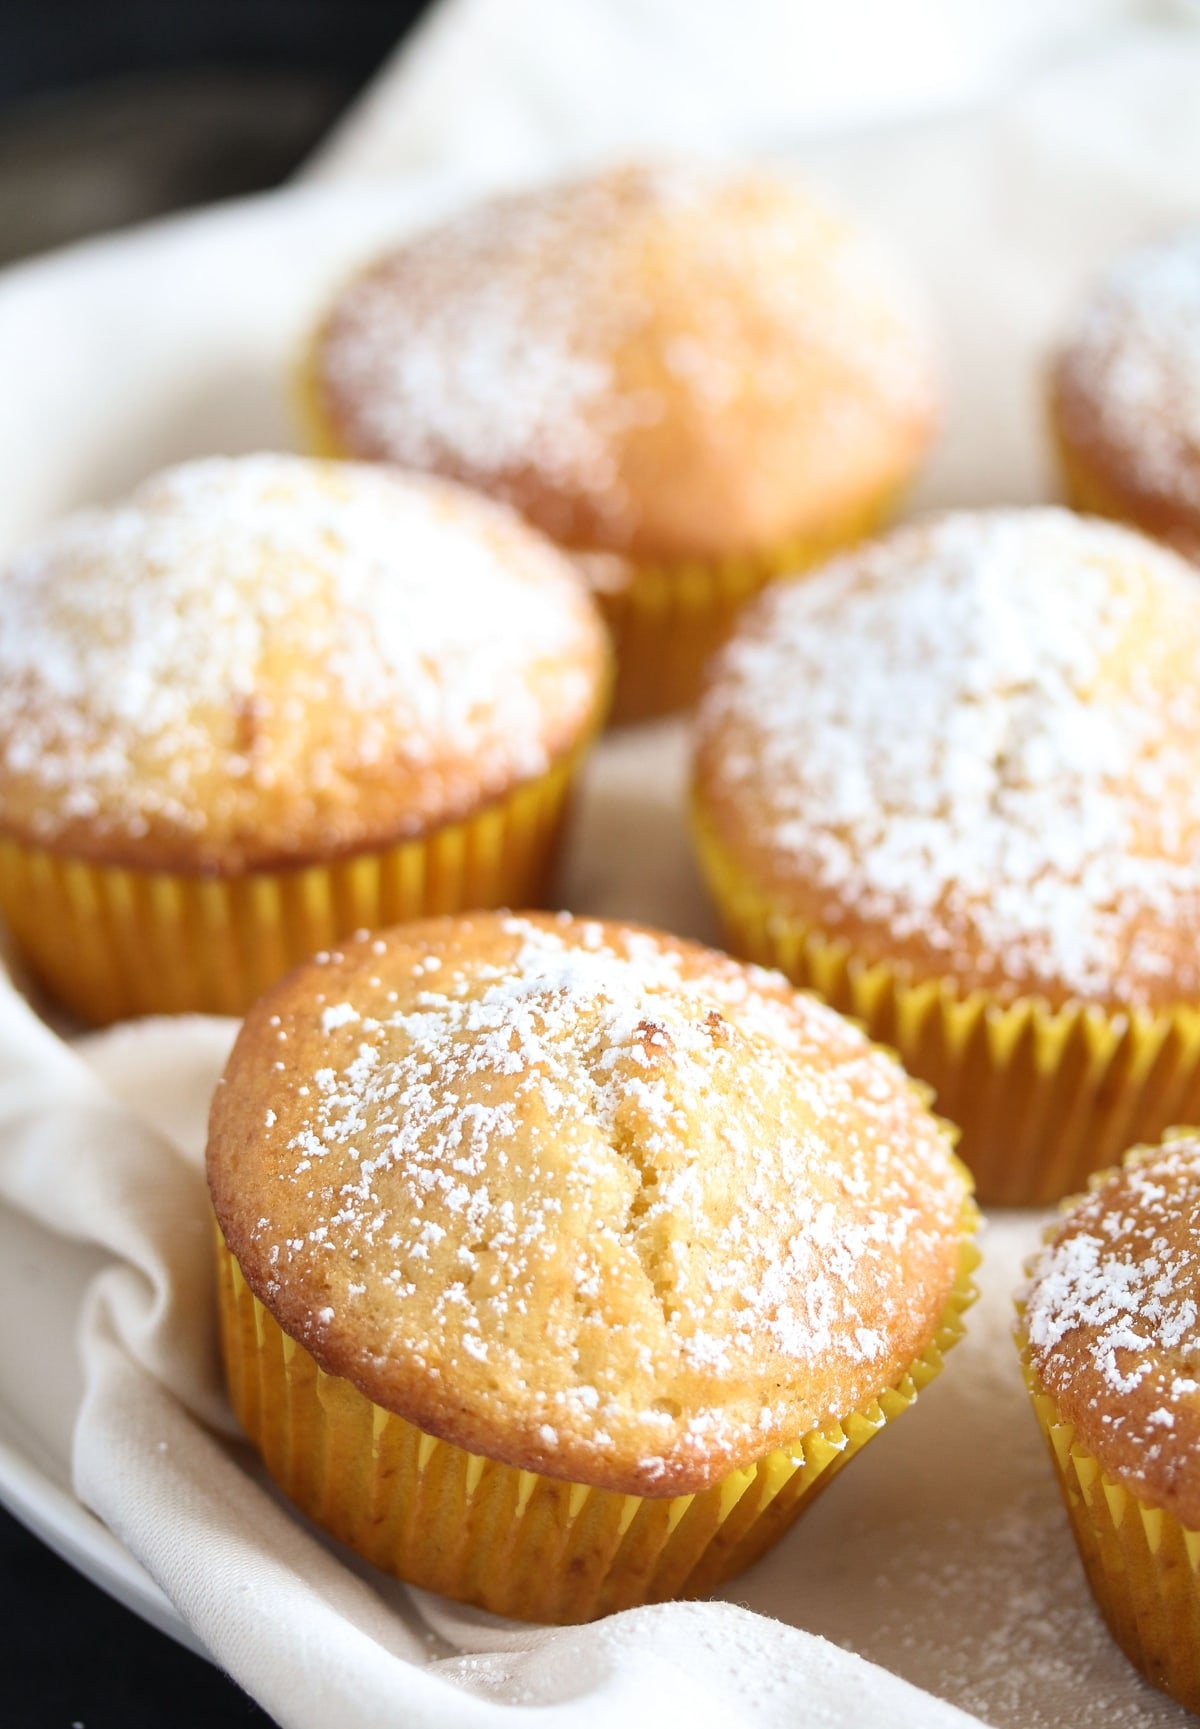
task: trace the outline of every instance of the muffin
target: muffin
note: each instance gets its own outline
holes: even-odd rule
[[[695,828],[706,873],[735,951],[779,967],[857,1017],[935,1089],[938,1109],[962,1127],[961,1150],[985,1201],[1020,1204],[1061,1198],[1130,1145],[1200,1111],[1200,583],[1182,559],[1128,530],[1049,509],[955,514],[913,526],[761,598],[719,660],[700,710],[694,770]]]
[[[895,265],[858,227],[795,182],[753,168],[724,172],[681,166],[631,166],[479,204],[372,263],[340,291],[316,334],[304,367],[302,399],[318,450],[434,470],[503,498],[579,559],[614,634],[619,662],[615,714],[626,720],[664,712],[694,700],[701,665],[747,596],[779,571],[811,562],[872,528],[917,468],[933,434],[939,395],[923,316]]]
[[[1036,1414],[1043,1429],[1091,1588],[1115,1639],[1146,1678],[1194,1711],[1200,1711],[1200,1353],[1197,1300],[1200,1278],[1200,1130],[1173,1130],[1162,1145],[1139,1149],[1071,1206],[1034,1264],[1019,1306],[1018,1341]]]
[[[1125,520],[1171,543],[1191,558],[1200,557],[1200,230],[1192,229],[1159,240],[1122,256],[1087,298],[1054,361],[1050,381],[1050,414],[1069,499],[1080,508]]]
[[[543,915],[480,914],[401,927],[299,968],[253,1008],[212,1105],[207,1168],[217,1218],[222,1345],[233,1407],[271,1473],[301,1509],[368,1559],[412,1582],[517,1618],[565,1622],[714,1587],[766,1549],[812,1495],[936,1373],[969,1298],[973,1209],[948,1133],[895,1062],[835,1014],[772,975],[647,929]]]
[[[602,624],[566,561],[514,515],[445,482],[277,455],[195,462],[149,479],[126,503],[67,519],[0,571],[0,909],[30,967],[65,1005],[92,1021],[177,1009],[238,1012],[297,960],[352,930],[406,917],[537,898],[572,775],[605,705],[609,652]]]

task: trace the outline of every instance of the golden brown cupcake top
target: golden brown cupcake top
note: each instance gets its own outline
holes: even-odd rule
[[[565,560],[511,513],[443,483],[360,467],[274,455],[195,462],[157,475],[121,504],[69,518],[12,560],[0,575],[0,831],[102,862],[220,872],[321,858],[415,834],[469,812],[543,770],[579,740],[597,714],[607,670],[602,628]]]
[[[932,434],[938,396],[923,320],[894,264],[860,230],[794,182],[756,170],[729,172],[678,166],[625,167],[578,181],[486,201],[401,246],[346,285],[317,336],[308,379],[317,418],[339,450],[447,473],[505,498],[563,544],[644,558],[716,557],[772,547],[898,486],[914,468]]]
[[[952,979],[960,989],[1147,1008],[1200,999],[1200,586],[1190,565],[1133,532],[1052,509],[955,514],[910,527],[831,564],[812,579],[779,585],[752,608],[715,667],[699,715],[695,776],[701,819],[744,878],[799,920],[845,940],[864,959],[903,964],[916,979]]]
[[[294,972],[247,1017],[212,1109],[207,1167],[218,1220],[251,1289],[326,1369],[432,1434],[503,1462],[632,1493],[688,1493],[848,1413],[897,1380],[931,1341],[956,1279],[967,1187],[946,1132],[896,1063],[838,1016],[769,974],[649,930],[566,917],[488,914],[402,926]]]
[[[1200,230],[1190,230],[1158,240],[1121,257],[1091,292],[1054,362],[1051,377],[1051,406],[1059,434],[1101,479],[1106,492],[1128,517],[1194,556],[1200,552]]]
[[[1200,1134],[1187,1129],[1157,1148],[1140,1150],[1072,1207],[1034,1264],[1024,1300],[1021,1335],[1039,1381],[1054,1400],[1063,1419],[1075,1425],[1077,1442],[1110,1474],[1152,1504],[1168,1510],[1191,1530],[1200,1527]]]

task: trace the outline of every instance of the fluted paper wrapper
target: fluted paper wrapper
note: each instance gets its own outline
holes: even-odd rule
[[[720,560],[630,564],[622,585],[595,594],[613,639],[618,672],[610,720],[620,724],[657,717],[691,706],[700,693],[706,662],[728,637],[743,606],[771,581],[802,573],[874,532],[888,515],[894,500],[894,488],[817,530],[766,552]]]
[[[966,1201],[958,1276],[932,1340],[896,1384],[844,1418],[725,1476],[702,1493],[655,1499],[600,1489],[503,1464],[442,1441],[372,1402],[348,1381],[325,1373],[250,1291],[219,1230],[217,1240],[221,1344],[234,1412],[280,1487],[308,1516],[383,1570],[443,1595],[521,1620],[578,1623],[636,1605],[705,1594],[749,1565],[783,1534],[804,1507],[870,1439],[911,1405],[942,1367],[943,1355],[964,1333],[963,1313],[975,1295],[970,1276],[978,1258],[972,1239],[976,1210]]]
[[[0,909],[22,958],[62,1005],[96,1025],[145,1014],[188,1012],[242,1014],[265,989],[294,965],[355,932],[415,918],[478,908],[534,905],[542,898],[582,750],[472,816],[378,851],[357,853],[326,863],[225,877],[205,877],[98,865],[0,837]]]
[[[1116,1642],[1145,1678],[1194,1712],[1200,1711],[1200,1534],[1188,1529],[1166,1511],[1149,1505],[1105,1472],[1095,1457],[1076,1443],[1074,1425],[1064,1421],[1053,1398],[1041,1384],[1022,1337],[1022,1367],[1037,1419],[1045,1439],[1091,1591]]]

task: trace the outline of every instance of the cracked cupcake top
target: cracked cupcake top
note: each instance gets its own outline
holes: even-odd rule
[[[924,1353],[946,1308],[960,1263],[966,1187],[946,1132],[896,1063],[835,1014],[772,975],[643,929],[551,916],[481,915],[398,928],[299,970],[250,1013],[214,1102],[207,1164],[219,1222],[252,1290],[325,1368],[431,1433],[503,1462],[633,1493],[687,1493],[867,1404]]]
[[[563,557],[513,515],[446,482],[275,454],[191,462],[148,479],[123,503],[70,517],[15,556],[0,573],[0,831],[112,864],[221,871],[319,859],[415,834],[467,814],[542,772],[577,743],[597,718],[608,662],[602,626]]]
[[[846,942],[867,961],[905,965],[918,980],[949,978],[963,993],[980,987],[1005,1000],[1038,993],[1057,1007],[1070,998],[1145,1009],[1200,1000],[1200,579],[1179,557],[1132,531],[1053,509],[955,513],[908,526],[797,581],[777,585],[745,614],[712,674],[698,717],[696,783],[703,821],[752,886],[794,917]]]
[[[1139,1150],[1071,1207],[1032,1266],[1020,1330],[1035,1372],[1065,1421],[1075,1424],[1079,1444],[1143,1499],[1172,1512],[1190,1530],[1200,1530],[1200,1208],[1200,1133],[1190,1130],[1173,1133],[1161,1146]]]

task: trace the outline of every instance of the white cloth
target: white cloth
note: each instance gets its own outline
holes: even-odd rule
[[[654,1724],[683,1712],[698,1725],[952,1725],[969,1719],[908,1682],[1011,1729],[1141,1729],[1188,1719],[1140,1683],[1109,1641],[1089,1601],[1020,1381],[1009,1335],[1012,1291],[1038,1228],[1031,1218],[993,1220],[986,1237],[985,1294],[944,1375],[721,1603],[641,1610],[577,1632],[516,1629],[392,1584],[350,1562],[281,1504],[234,1433],[220,1388],[213,1334],[209,1225],[199,1166],[206,1102],[233,1030],[221,1021],[150,1023],[66,1045],[39,1023],[12,989],[0,990],[0,1226],[17,1248],[30,1306],[0,1313],[6,1362],[24,1352],[29,1372],[3,1387],[5,1400],[50,1452],[71,1427],[74,1487],[156,1578],[193,1632],[287,1729],[381,1725]],[[452,0],[319,167],[324,171],[454,164],[481,183],[648,141],[787,150],[803,134],[806,157],[905,245],[930,278],[954,359],[951,423],[921,497],[924,503],[1040,497],[1048,477],[1036,436],[1036,357],[1077,281],[1117,245],[1193,210],[1200,179],[1200,48],[1168,26],[1125,32],[977,115],[822,143],[813,130],[833,112],[852,116],[867,55],[831,60],[842,42],[871,44],[875,98],[895,71],[905,107],[979,87],[987,54],[947,47],[940,34],[974,6],[873,7],[891,35],[863,36],[863,10],[725,0]],[[563,888],[564,904],[712,936],[683,835],[681,733],[670,728],[606,741],[592,766]],[[82,1393],[46,1410],[35,1371],[46,1304],[77,1288]],[[1118,7],[1042,7],[1061,46],[1080,20]],[[133,404],[121,423],[152,453],[183,434],[140,425]],[[783,24],[799,17],[765,61],[751,21]],[[1008,33],[1010,68],[1031,50],[1024,24]],[[953,57],[972,74],[954,84]]]
[[[281,1723],[301,1729],[358,1729],[402,1719],[407,1726],[611,1725],[620,1713],[636,1724],[661,1709],[685,1710],[698,1729],[805,1722],[833,1729],[852,1707],[862,1721],[950,1729],[971,1720],[825,1641],[728,1605],[674,1605],[616,1617],[600,1629],[522,1629],[360,1576],[265,1491],[238,1444],[221,1389],[213,1335],[212,1231],[201,1167],[207,1102],[234,1033],[234,1023],[200,1019],[154,1022],[82,1040],[75,1052],[47,1031],[8,988],[0,999],[0,1191],[48,1230],[102,1245],[112,1261],[89,1286],[78,1329],[87,1382],[74,1437],[74,1476],[79,1493],[144,1562],[200,1638]]]
[[[511,0],[442,0],[309,164],[310,174],[365,176],[450,168],[478,177],[560,168],[573,160],[644,148],[694,151],[785,148],[818,131],[961,104],[1082,43],[1141,13],[1170,13],[1170,6],[1133,4],[1130,0],[878,0],[736,0]]]

